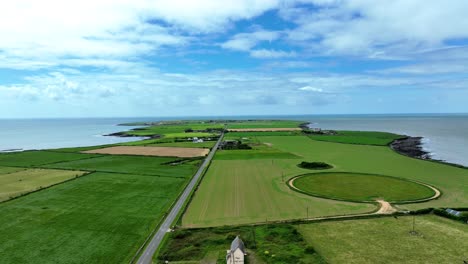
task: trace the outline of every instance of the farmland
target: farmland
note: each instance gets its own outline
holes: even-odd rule
[[[282,180],[282,172],[289,172],[285,175],[285,179],[292,173],[302,171],[295,164],[298,160],[273,159],[253,159],[251,160],[214,160],[211,165],[182,220],[182,226],[189,227],[218,226],[231,224],[262,223],[269,221],[304,218],[313,216],[332,215],[347,213],[372,211],[376,206],[369,204],[357,204],[317,198],[299,193],[288,188]]]
[[[410,234],[412,227],[413,217],[407,216],[395,218],[391,217],[342,221],[334,221],[318,223],[304,224],[298,227],[299,231],[316,251],[329,263],[357,263],[361,264],[372,263],[461,263],[468,258],[468,226],[458,222],[433,215],[415,216],[415,235]]]
[[[310,173],[310,170],[301,169],[296,166],[303,161],[315,161],[326,162],[334,167],[329,171],[385,175],[429,184],[441,190],[443,194],[440,198],[422,203],[398,205],[400,209],[417,209],[431,207],[460,207],[467,206],[468,196],[468,170],[439,163],[414,159],[396,153],[386,146],[376,146],[318,141],[306,136],[256,136],[249,142],[268,144],[274,152],[297,156],[289,159],[273,155],[268,158],[257,154],[259,150],[234,150],[225,150],[219,151],[187,210],[182,220],[182,225],[188,227],[215,226],[233,224],[253,223],[311,217],[361,213],[375,210],[374,205],[348,203],[313,197],[290,190],[286,185],[287,180],[298,175]],[[421,195],[426,197],[425,188]],[[242,138],[239,132],[236,136]]]
[[[6,182],[18,184],[17,179],[22,179],[21,187],[33,188],[38,185],[45,187],[51,184],[55,185],[13,200],[0,203],[0,259],[6,263],[84,263],[128,263],[149,234],[157,225],[197,168],[200,161],[196,159],[181,160],[179,158],[114,155],[84,154],[78,152],[92,148],[70,148],[51,151],[32,151],[0,155],[0,187],[12,189],[11,185],[2,185]],[[76,179],[77,173],[89,173]]]
[[[169,147],[162,147],[140,146],[115,146],[106,148],[85,151],[84,153],[104,154],[121,155],[138,155],[151,156],[174,157],[183,157],[187,158],[192,157],[198,157],[207,155],[209,151],[208,149],[196,148]]]
[[[315,140],[333,142],[351,144],[374,145],[381,146],[385,146],[389,144],[396,139],[402,138],[402,136],[390,133],[382,132],[355,131],[337,131],[335,135],[319,134],[312,134],[308,136]]]
[[[302,175],[297,178],[293,179],[293,186],[304,192],[315,196],[333,199],[363,202],[371,202],[380,199],[390,202],[399,202],[412,201],[429,198],[435,195],[434,191],[424,185],[392,177],[388,177],[379,175],[333,172],[335,173],[319,173]]]
[[[0,202],[15,197],[59,183],[82,175],[85,173],[79,171],[39,169],[29,169],[23,170],[16,168],[16,170],[0,170]]]

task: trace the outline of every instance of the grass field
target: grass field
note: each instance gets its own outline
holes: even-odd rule
[[[396,139],[402,138],[402,136],[390,133],[382,132],[353,131],[337,131],[337,135],[321,135],[313,134],[309,135],[310,138],[316,140],[334,142],[352,144],[372,145],[385,146],[389,144]]]
[[[23,170],[27,169],[26,168],[12,167],[4,167],[0,166],[0,175],[2,174],[6,174],[15,172]]]
[[[80,171],[60,170],[38,169],[32,169],[12,171],[5,174],[0,168],[0,202],[40,189],[83,175],[85,173]]]
[[[49,151],[24,151],[26,152],[8,153],[0,153],[0,166],[21,166],[23,167],[36,166],[53,163],[65,161],[76,160],[83,159],[91,157],[96,157],[97,155],[92,154],[64,153],[55,152]]]
[[[342,200],[369,202],[381,199],[390,202],[412,201],[429,198],[435,195],[434,191],[428,187],[412,182],[396,178],[377,175],[352,173],[345,173],[333,172],[331,173],[321,173],[307,174],[294,179],[293,184],[295,187],[306,193],[317,196],[327,198]]]
[[[169,137],[197,137],[204,136],[206,133],[201,134],[196,136],[197,132],[191,133],[185,133],[186,130],[191,129],[195,131],[200,131],[208,129],[219,129],[225,126],[222,124],[209,123],[195,122],[182,122],[180,123],[176,123],[172,124],[162,125],[149,126],[141,129],[125,132],[125,134],[139,136],[165,135]]]
[[[415,217],[415,229],[419,235],[411,235],[413,217],[408,216],[395,218],[391,217],[343,221],[336,221],[299,225],[298,230],[328,263],[357,263],[361,264],[374,263],[462,263],[468,259],[468,225],[433,215],[425,215]]]
[[[230,129],[237,129],[258,128],[295,128],[299,127],[300,124],[305,123],[301,121],[279,120],[255,120],[253,121],[244,121],[229,123],[227,123],[227,128]]]
[[[303,238],[293,225],[263,225],[261,226],[226,227],[189,230],[178,230],[170,234],[168,241],[163,247],[159,256],[156,260],[158,264],[168,260],[172,263],[191,263],[225,263],[226,250],[230,248],[230,244],[235,237],[239,235],[243,241],[248,251],[247,259],[248,263],[261,263],[288,264],[293,263],[302,264],[312,264],[325,263],[312,247],[308,246]]]
[[[195,195],[182,221],[184,226],[213,226],[261,222],[268,220],[277,220],[301,218],[306,217],[306,211],[309,207],[309,217],[316,216],[324,216],[366,212],[372,211],[375,207],[368,205],[341,202],[307,196],[290,190],[282,180],[282,173],[285,179],[301,174],[310,173],[310,170],[298,168],[297,164],[302,160],[318,160],[333,165],[332,171],[379,174],[409,179],[429,184],[442,191],[442,196],[438,199],[422,203],[398,205],[399,208],[412,210],[430,207],[468,207],[468,170],[435,162],[425,161],[411,158],[398,154],[386,146],[375,146],[352,144],[345,144],[312,140],[306,136],[266,136],[255,138],[260,142],[267,142],[276,150],[302,157],[299,159],[248,159],[241,152],[236,159],[224,160],[220,159],[221,151],[217,155]]]
[[[122,156],[107,155],[99,157],[51,164],[52,165],[46,165],[47,168],[67,169],[93,171],[123,173],[169,177],[185,177],[192,176],[196,170],[196,166],[197,160],[180,164],[176,166],[175,165],[165,164],[175,160],[175,158],[161,157],[129,156]]]
[[[0,262],[7,263],[127,263],[150,232],[162,217],[177,194],[183,187],[186,179],[163,177],[152,177],[128,174],[106,173],[92,173],[92,174],[13,200],[0,204]]]
[[[362,204],[350,203],[318,198],[299,193],[290,189],[282,179],[282,172],[303,171],[296,166],[298,160],[293,160],[292,165],[290,160],[278,159],[273,160],[261,159],[251,160],[214,160],[195,194],[191,203],[182,219],[182,225],[186,227],[197,227],[252,223],[279,220],[304,218],[312,216],[329,215],[357,212],[364,212],[373,210],[375,206],[368,204]],[[288,179],[288,173],[284,178]]]

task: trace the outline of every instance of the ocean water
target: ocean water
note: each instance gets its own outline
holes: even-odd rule
[[[133,128],[126,126],[117,126],[117,124],[142,121],[148,121],[194,119],[285,119],[302,120],[312,122],[313,126],[325,129],[357,130],[368,131],[384,131],[413,136],[423,136],[423,146],[426,151],[430,152],[433,158],[449,162],[468,166],[468,115],[456,114],[451,115],[429,114],[422,115],[306,115],[284,116],[224,116],[202,117],[176,117],[168,118],[152,117],[130,118],[100,118],[78,119],[0,119],[0,151],[11,149],[21,149],[26,150],[86,146],[117,143],[137,140],[140,138],[126,138],[105,136],[104,135]]]
[[[463,115],[458,115],[372,115],[350,116],[318,116],[307,119],[314,123],[313,126],[324,129],[374,131],[383,131],[412,136],[419,136],[423,137],[423,149],[431,153],[432,158],[466,166],[468,166],[468,115]]]

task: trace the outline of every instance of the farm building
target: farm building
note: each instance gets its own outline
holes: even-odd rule
[[[230,250],[227,250],[226,263],[229,264],[243,264],[244,262],[244,257],[246,253],[245,247],[243,242],[238,235],[233,241],[231,244]]]

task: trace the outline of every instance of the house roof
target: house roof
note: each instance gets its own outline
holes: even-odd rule
[[[237,249],[239,248],[245,255],[245,247],[243,242],[238,235],[232,242],[231,245],[231,249],[230,247],[231,252],[233,252]]]

